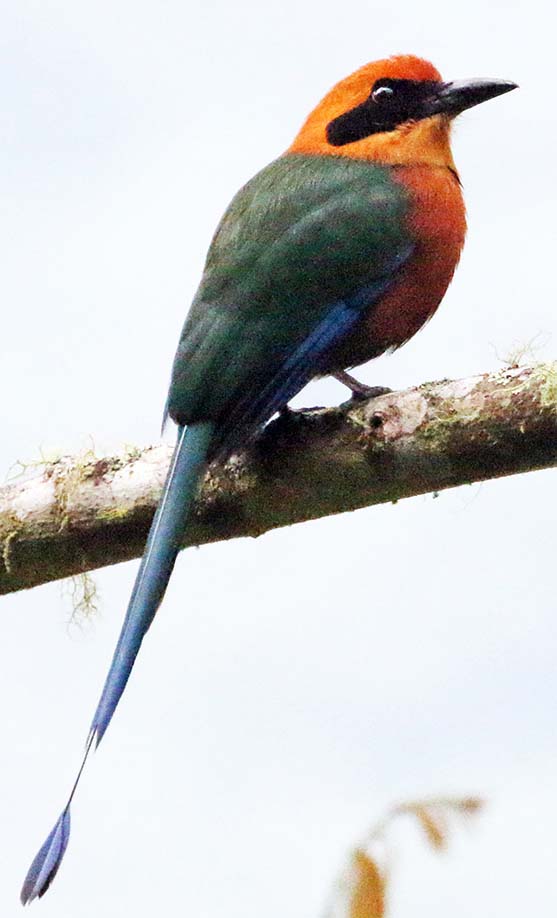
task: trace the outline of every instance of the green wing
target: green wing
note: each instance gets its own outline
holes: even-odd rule
[[[334,304],[351,299],[381,282],[395,279],[412,246],[405,222],[409,201],[402,186],[393,181],[387,168],[342,157],[317,157],[288,153],[255,176],[234,198],[218,228],[209,251],[201,283],[184,326],[175,359],[167,407],[170,416],[180,424],[225,417],[236,405],[269,383],[291,353],[324,321]]]
[[[390,284],[410,247],[402,227],[406,201],[382,169],[342,160],[311,159],[289,156],[271,165],[245,187],[233,201],[212,243],[201,284],[180,339],[169,396],[170,415],[181,423],[197,422],[181,432],[111,665],[93,721],[82,763],[64,810],[33,861],[24,882],[20,900],[25,904],[46,893],[63,859],[70,833],[70,806],[91,748],[103,737],[127,683],[142,642],[162,600],[187,524],[206,464],[219,448],[228,451],[265,421],[311,377],[326,350]]]

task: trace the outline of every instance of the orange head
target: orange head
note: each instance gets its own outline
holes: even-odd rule
[[[515,88],[516,84],[501,80],[473,80],[444,83],[438,71],[428,62],[412,55],[402,55],[367,64],[337,84],[311,113],[288,151],[321,155],[340,155],[392,164],[424,164],[454,167],[449,141],[451,119],[465,109]]]

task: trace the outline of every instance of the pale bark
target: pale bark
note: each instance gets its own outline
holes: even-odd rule
[[[242,536],[256,536],[272,528],[477,481],[557,465],[557,363],[515,368],[456,381],[442,381],[335,408],[290,412],[268,426],[246,453],[209,470],[185,544],[198,544]],[[6,593],[140,556],[172,450],[159,445],[100,459],[91,455],[64,458],[32,467],[0,489],[0,593]]]

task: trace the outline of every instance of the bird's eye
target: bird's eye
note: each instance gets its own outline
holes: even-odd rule
[[[388,86],[379,86],[372,91],[371,97],[374,102],[378,103],[382,103],[390,101],[394,94],[393,88]]]

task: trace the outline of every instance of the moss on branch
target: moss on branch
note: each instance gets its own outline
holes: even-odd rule
[[[557,465],[557,363],[507,369],[461,380],[436,382],[335,408],[288,412],[269,425],[246,453],[231,458],[225,465],[209,468],[186,544],[198,544],[243,536],[257,536],[272,528],[477,481]],[[34,465],[0,489],[0,593],[11,592],[140,556],[162,485],[172,450],[160,445],[100,459],[89,453]]]

